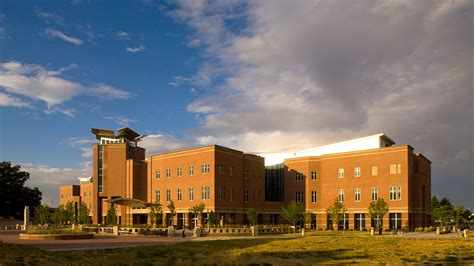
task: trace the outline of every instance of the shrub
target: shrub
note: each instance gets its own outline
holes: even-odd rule
[[[65,229],[54,229],[52,230],[27,230],[27,234],[85,234],[82,232],[77,230]]]

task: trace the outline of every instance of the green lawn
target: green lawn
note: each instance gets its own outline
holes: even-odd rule
[[[133,264],[215,264],[225,263],[230,264],[303,264],[326,263],[369,263],[379,262],[383,263],[396,262],[439,262],[446,261],[451,262],[474,263],[474,242],[463,239],[442,240],[424,239],[408,239],[353,237],[306,237],[294,239],[261,239],[263,238],[230,240],[193,241],[176,244],[163,244],[156,246],[94,250],[68,251],[45,251],[25,246],[0,243],[0,265],[9,264]]]

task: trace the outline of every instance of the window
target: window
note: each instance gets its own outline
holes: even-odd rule
[[[400,213],[389,213],[389,218],[390,222],[389,225],[390,229],[397,229],[401,228],[402,214]]]
[[[166,177],[169,178],[171,177],[171,170],[170,169],[166,169]]]
[[[89,194],[89,196],[92,196],[92,191],[90,191]]]
[[[155,195],[155,201],[159,202],[160,200],[160,190],[156,190]]]
[[[202,164],[202,168],[201,169],[203,174],[210,173],[210,164]]]
[[[221,174],[225,174],[225,166],[221,164],[219,164],[218,167],[218,173]]]
[[[389,197],[391,201],[400,200],[401,200],[401,187],[399,186],[390,186],[389,189]]]
[[[232,176],[233,174],[233,169],[231,165],[229,168],[229,175]]]
[[[339,189],[338,200],[340,202],[344,202],[344,189]]]
[[[249,176],[249,174],[248,170],[244,170],[244,177],[246,180]]]
[[[233,187],[230,187],[229,198],[230,201],[234,200],[233,199]]]
[[[304,191],[298,191],[300,192],[296,192],[296,202],[304,202]]]
[[[219,198],[221,200],[225,200],[225,187],[221,186],[220,185]]]
[[[361,198],[361,189],[359,188],[355,188],[354,198],[355,202],[360,202]]]
[[[156,179],[160,179],[161,174],[160,176],[160,170],[156,170],[155,174],[156,178]]]
[[[89,203],[89,209],[92,209],[92,205],[93,204]]]
[[[357,230],[362,230],[366,229],[366,226],[365,221],[366,223],[365,213],[355,213],[355,218],[354,229]]]
[[[87,192],[82,193],[84,194],[84,197],[87,196]]]
[[[210,199],[210,187],[208,186],[203,186],[201,189],[201,195],[203,200]]]
[[[61,194],[61,198],[64,198],[64,196],[65,195]]]
[[[177,176],[180,177],[182,176],[182,169],[180,166],[177,170]]]
[[[354,170],[354,177],[360,177],[361,175],[361,168],[359,167],[355,167]]]
[[[376,187],[372,187],[371,190],[371,200],[373,201],[377,201],[378,199],[378,188]]]
[[[244,190],[244,197],[243,201],[246,202],[248,202],[248,197],[249,199],[248,194],[248,190]]]
[[[304,180],[304,174],[302,173],[296,172],[295,176],[295,180],[297,181],[301,181]]]
[[[313,190],[311,193],[311,201],[312,203],[316,203],[317,201],[317,194],[316,190]]]
[[[372,176],[377,176],[378,174],[378,166],[372,166],[371,168]]]
[[[190,187],[189,190],[189,200],[192,201],[193,201],[194,197],[194,191],[193,187]]]
[[[167,201],[170,201],[171,199],[170,189],[167,189],[166,192],[166,197]]]
[[[400,174],[401,172],[401,164],[390,164],[390,174]]]
[[[189,175],[192,176],[194,175],[194,167],[192,164],[189,168]]]
[[[316,180],[317,178],[317,172],[316,171],[312,171],[311,174],[311,180]]]
[[[180,201],[182,200],[182,190],[183,189],[179,188],[177,190],[177,200]]]
[[[344,169],[342,168],[341,167],[338,171],[338,177],[340,178],[344,178]]]

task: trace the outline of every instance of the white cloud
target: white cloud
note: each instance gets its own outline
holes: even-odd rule
[[[83,44],[83,41],[77,38],[69,36],[58,30],[48,28],[44,30],[44,33],[48,36],[54,38],[58,38],[69,43],[79,46]]]
[[[71,116],[74,110],[66,108],[61,108],[57,106],[72,99],[72,98],[82,94],[89,95],[106,99],[126,99],[132,96],[129,92],[104,84],[98,84],[88,87],[83,85],[60,77],[63,72],[77,67],[73,65],[56,70],[49,70],[39,65],[25,64],[15,61],[0,63],[0,87],[3,87],[8,93],[25,96],[33,100],[39,100],[43,101],[47,104],[48,108],[45,112],[59,112]]]
[[[179,140],[172,136],[163,134],[150,134],[145,137],[139,144],[139,146],[145,148],[147,156],[172,151],[188,148],[194,146],[193,142],[184,140]]]
[[[126,51],[133,53],[135,53],[143,51],[146,48],[142,45],[141,45],[137,47],[130,47],[126,48]]]
[[[125,117],[125,116],[113,114],[103,114],[103,117],[106,119],[111,120],[118,124],[119,125],[126,127],[130,126],[130,124],[138,121],[138,120],[130,118]]]
[[[212,85],[216,76],[223,81],[207,94],[199,97],[187,107],[203,121],[202,126],[192,131],[200,144],[218,143],[249,151],[279,151],[288,146],[304,148],[383,131],[403,143],[409,143],[436,162],[446,161],[445,157],[460,158],[445,167],[437,163],[433,164],[433,194],[441,193],[444,189],[454,198],[458,185],[448,184],[443,176],[455,176],[458,184],[473,185],[471,166],[463,158],[473,158],[473,148],[464,144],[472,142],[473,125],[472,58],[466,55],[473,54],[471,10],[473,5],[471,1],[433,2],[391,1],[380,2],[362,1],[349,5],[344,1],[299,1],[297,5],[283,1],[261,1],[245,5],[239,2],[178,1],[179,8],[168,13],[177,20],[186,23],[193,31],[189,39],[199,39],[204,50],[203,56],[207,61],[195,76],[201,76],[202,84]],[[474,206],[474,197],[458,195],[456,199],[466,201]],[[242,27],[231,27],[233,20]],[[175,79],[171,85],[181,85]]]
[[[36,9],[35,12],[38,18],[42,19],[43,20],[48,23],[51,22],[53,22],[60,25],[64,24],[64,18],[59,15],[53,13],[45,12],[44,12],[38,9]]]
[[[91,176],[92,172],[92,166],[89,161],[76,168],[67,168],[33,164],[27,163],[19,163],[22,167],[21,170],[30,173],[30,178],[27,182],[27,185],[31,187],[38,187],[43,194],[43,202],[50,205],[52,200],[53,202],[52,206],[57,206],[59,203],[59,187],[63,185],[78,184],[77,178]]]
[[[130,37],[128,33],[124,31],[118,31],[116,35],[121,39],[126,40],[130,40]]]
[[[4,106],[23,107],[30,107],[32,106],[28,103],[18,98],[12,96],[8,94],[0,92],[0,106]]]

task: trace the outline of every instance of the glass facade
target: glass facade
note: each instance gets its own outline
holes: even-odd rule
[[[273,202],[280,202],[284,201],[284,175],[285,173],[283,164],[278,164],[274,165],[265,167],[265,200]]]

